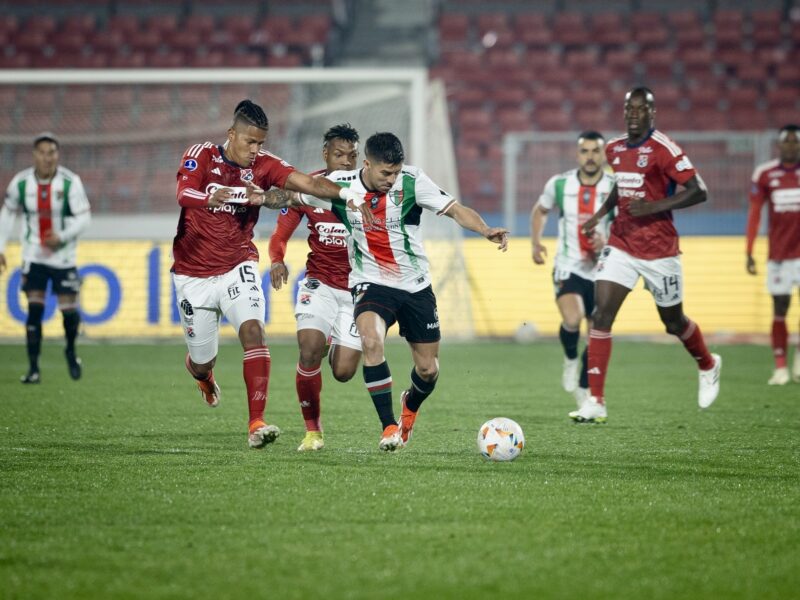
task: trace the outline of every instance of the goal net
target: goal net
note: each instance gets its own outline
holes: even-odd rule
[[[223,142],[236,104],[247,97],[264,107],[271,125],[266,147],[304,172],[322,169],[322,134],[333,125],[348,122],[359,131],[363,142],[376,131],[392,131],[403,141],[409,163],[422,167],[444,188],[457,195],[455,170],[443,93],[430,94],[425,69],[200,69],[196,70],[47,70],[0,72],[0,184],[5,186],[15,173],[30,166],[32,136],[44,130],[55,132],[61,143],[61,164],[77,172],[85,183],[93,211],[93,224],[79,245],[78,262],[85,280],[82,297],[86,335],[98,337],[170,337],[180,334],[171,296],[170,245],[179,212],[174,196],[176,168],[184,150],[197,142]],[[446,299],[444,331],[453,336],[471,335],[469,297],[464,295],[463,261],[460,257],[460,229],[427,214],[423,223],[433,265],[437,293]],[[292,289],[272,293],[268,293],[267,330],[273,335],[294,335]],[[0,281],[0,292],[8,307],[0,312],[1,329],[14,337],[22,330],[24,304],[16,289],[18,271]],[[290,245],[287,260],[295,280],[302,275],[307,250],[303,225]],[[267,241],[278,213],[264,210],[256,230],[263,272],[268,272]],[[18,264],[18,246],[12,244],[7,251],[10,265]],[[58,324],[47,323],[55,334]]]

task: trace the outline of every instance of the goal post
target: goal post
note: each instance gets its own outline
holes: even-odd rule
[[[0,70],[0,185],[5,186],[16,171],[31,166],[31,143],[36,132],[52,130],[61,141],[61,164],[77,172],[84,181],[93,210],[93,222],[79,247],[78,261],[98,266],[87,275],[82,299],[91,318],[84,319],[89,336],[112,337],[144,332],[152,338],[179,334],[169,295],[169,246],[179,215],[174,196],[176,165],[185,149],[201,141],[223,141],[237,102],[248,97],[264,108],[271,123],[266,148],[307,173],[324,167],[321,154],[323,133],[332,125],[348,122],[360,132],[362,143],[376,131],[393,131],[403,142],[409,163],[420,167],[449,192],[457,194],[457,178],[450,136],[444,93],[429,82],[426,68],[314,68],[306,69],[230,69]],[[454,320],[443,329],[451,336],[471,335],[469,299],[458,286],[465,280],[463,260],[451,252],[461,252],[461,231],[446,219],[425,214],[422,221],[427,245],[437,247],[431,252],[435,287],[440,295],[451,297],[441,312]],[[272,294],[267,330],[280,335],[294,335],[290,292]],[[7,310],[0,310],[0,326],[11,324],[18,330],[21,298],[14,298],[9,278],[0,279],[0,295],[7,300]],[[266,246],[278,213],[264,210],[256,228],[256,242],[262,256],[262,268],[268,269]],[[302,226],[289,246],[294,275],[301,272],[305,262],[307,230]],[[452,247],[442,260],[437,256],[448,243]]]

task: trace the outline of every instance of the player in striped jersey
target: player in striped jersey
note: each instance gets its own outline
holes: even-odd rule
[[[595,292],[596,306],[589,338],[588,369],[591,396],[579,410],[571,412],[569,416],[577,422],[606,422],[607,412],[604,397],[604,387],[612,346],[611,328],[625,299],[641,277],[654,298],[659,315],[668,333],[678,337],[699,367],[698,403],[701,409],[710,406],[718,397],[721,357],[709,352],[699,327],[683,313],[683,279],[678,234],[673,224],[672,210],[684,208],[706,201],[707,195],[705,185],[689,159],[678,145],[654,127],[655,102],[652,90],[638,86],[627,93],[623,109],[628,134],[609,141],[606,147],[606,157],[615,174],[615,185],[603,206],[583,227],[587,233],[593,231],[600,219],[617,206],[617,211],[606,247],[602,250],[597,269]],[[676,193],[678,184],[685,188]]]
[[[583,233],[581,226],[600,208],[613,186],[614,178],[605,172],[604,137],[596,131],[587,131],[580,134],[577,141],[577,155],[578,167],[550,178],[531,213],[532,256],[535,264],[545,264],[546,248],[540,241],[549,211],[558,206],[559,213],[557,247],[554,260],[553,277],[557,306],[562,318],[559,335],[565,354],[562,373],[562,385],[566,392],[573,393],[579,409],[588,397],[587,350],[582,353],[579,378],[578,346],[581,321],[586,317],[588,329],[591,329],[591,316],[594,306],[594,284],[597,255],[605,243],[611,215],[607,216],[591,237]]]
[[[394,134],[384,132],[372,135],[366,142],[364,167],[360,170],[332,173],[328,177],[339,185],[364,195],[373,222],[366,222],[361,212],[350,209],[340,200],[326,202],[303,196],[301,201],[310,205],[331,208],[348,230],[348,250],[351,268],[349,283],[354,296],[356,321],[363,349],[363,376],[383,429],[379,449],[392,452],[405,445],[410,439],[418,410],[425,399],[433,392],[439,373],[438,355],[440,332],[436,301],[431,285],[428,261],[422,243],[420,225],[423,209],[452,218],[463,228],[476,232],[496,244],[504,252],[507,248],[507,229],[488,226],[477,212],[460,204],[449,194],[441,189],[419,168],[406,165],[402,144]],[[393,379],[383,351],[386,332],[397,321],[401,334],[410,345],[414,364],[411,374],[411,386],[402,393],[402,409],[399,424],[393,413],[392,391]]]
[[[78,299],[80,284],[76,263],[77,239],[90,224],[90,207],[80,176],[59,164],[59,141],[53,133],[45,132],[35,137],[33,145],[34,166],[17,173],[9,184],[0,216],[0,274],[6,268],[5,247],[12,230],[16,212],[21,210],[24,215],[24,224],[21,232],[22,254],[22,288],[28,300],[28,314],[26,322],[27,351],[29,360],[29,372],[20,379],[24,384],[40,384],[39,358],[42,335],[42,321],[45,309],[45,297],[48,281],[52,281],[52,290],[56,294],[62,315],[66,341],[65,355],[71,379],[78,380],[82,373],[81,359],[76,356],[75,343],[80,323]]]
[[[783,385],[789,382],[790,376],[787,364],[788,334],[786,317],[790,307],[792,288],[800,286],[800,127],[796,125],[786,125],[780,130],[778,139],[779,158],[758,166],[753,173],[747,229],[747,272],[756,275],[756,266],[752,254],[755,239],[758,232],[762,206],[768,205],[768,229],[769,251],[767,271],[767,288],[773,299],[773,318],[771,337],[775,366],[773,374],[768,381],[768,385]],[[795,351],[791,378],[800,383],[800,340]]]

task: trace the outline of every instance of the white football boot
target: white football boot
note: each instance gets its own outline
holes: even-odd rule
[[[580,358],[570,359],[565,357],[563,362],[562,379],[562,385],[564,390],[569,393],[573,393],[578,386],[579,371],[580,363]]]
[[[590,389],[586,388],[577,387],[573,393],[573,396],[576,402],[577,408],[579,411],[585,402],[589,399],[590,395]]]
[[[784,385],[790,382],[790,378],[789,371],[787,367],[782,367],[780,368],[776,368],[768,381],[768,385]]]
[[[596,398],[590,396],[583,404],[580,409],[569,413],[570,418],[579,423],[607,423],[607,410],[605,404],[598,403]]]
[[[280,436],[280,430],[277,426],[268,424],[261,422],[260,424],[256,424],[250,432],[248,436],[248,444],[250,448],[256,449],[260,449],[273,442]]]
[[[708,408],[716,399],[719,393],[720,387],[720,376],[722,361],[721,357],[717,354],[711,354],[714,361],[714,366],[707,371],[699,370],[699,381],[698,404],[700,408]]]

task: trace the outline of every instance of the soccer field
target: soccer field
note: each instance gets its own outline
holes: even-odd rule
[[[41,386],[22,386],[16,382],[26,367],[24,346],[0,346],[0,452],[2,468],[0,503],[0,597],[5,599],[58,598],[502,598],[797,598],[800,587],[800,471],[799,465],[800,385],[766,387],[772,364],[768,347],[715,346],[723,358],[722,391],[717,403],[704,413],[697,409],[695,365],[680,345],[615,342],[608,384],[609,424],[576,426],[565,417],[574,403],[560,388],[560,348],[553,341],[524,346],[499,343],[445,344],[441,351],[442,373],[437,391],[423,406],[410,446],[392,455],[377,451],[380,427],[360,376],[348,384],[334,383],[326,366],[322,405],[327,447],[317,454],[295,452],[304,430],[294,391],[295,345],[272,344],[273,365],[267,417],[282,428],[282,437],[262,452],[246,448],[246,408],[239,347],[222,346],[216,375],[224,393],[219,409],[206,408],[183,367],[183,345],[83,345],[84,372],[81,382],[69,381],[60,346],[55,342],[44,345]],[[511,417],[522,425],[528,444],[514,463],[486,463],[476,451],[477,427],[494,415]],[[407,384],[411,362],[405,345],[388,346],[396,394]]]

